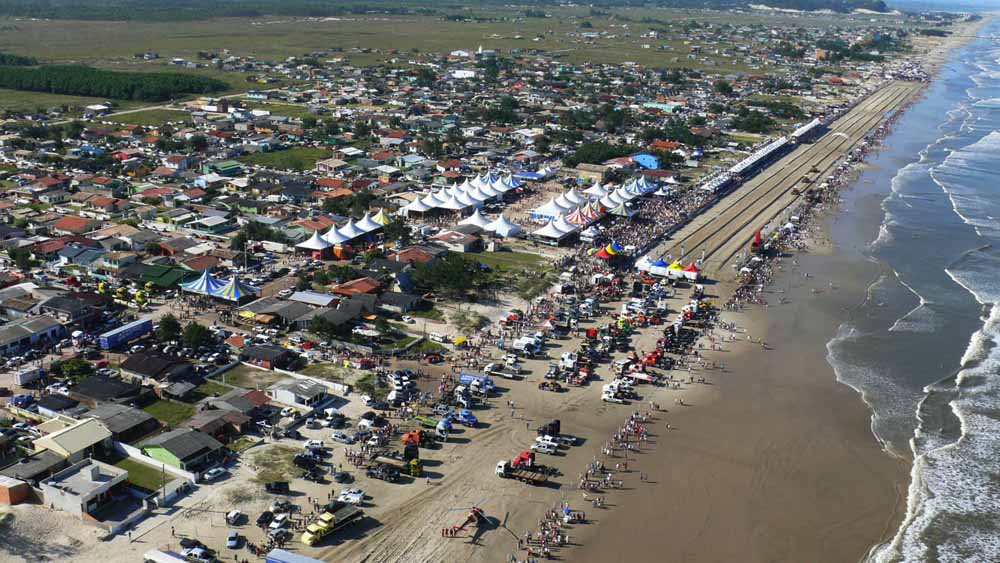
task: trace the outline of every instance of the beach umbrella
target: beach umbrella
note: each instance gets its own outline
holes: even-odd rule
[[[607,252],[607,248],[606,247],[601,249],[594,253],[594,256],[606,260],[610,259],[613,255]]]
[[[619,253],[624,251],[624,249],[618,242],[614,241],[612,241],[610,245],[610,246],[614,251]]]
[[[612,245],[610,244],[609,244],[605,246],[603,250],[608,254],[612,256],[617,255],[618,251],[614,249]]]

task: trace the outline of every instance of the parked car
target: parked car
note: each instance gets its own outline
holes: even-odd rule
[[[227,548],[234,549],[238,547],[240,537],[238,533],[234,530],[230,530],[227,535],[227,539],[226,544]]]
[[[315,451],[322,451],[326,449],[322,440],[309,439],[304,444],[304,448],[308,450]]]
[[[213,481],[228,473],[227,469],[217,467],[210,470],[203,474],[203,479],[208,482]]]
[[[342,491],[336,500],[354,505],[359,505],[363,503],[365,496],[363,490],[355,488],[350,488]]]
[[[353,444],[354,440],[346,434],[342,432],[337,431],[332,433],[332,439],[337,442],[345,444]]]

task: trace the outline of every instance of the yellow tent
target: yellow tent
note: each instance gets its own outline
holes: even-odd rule
[[[679,262],[680,261],[676,261],[671,264],[668,267],[669,270],[683,270],[683,268]]]
[[[456,345],[460,345],[464,344],[467,340],[467,338],[463,336],[459,336],[459,337],[454,338],[452,342]]]
[[[384,226],[388,225],[391,221],[390,219],[384,211],[384,209],[380,209],[378,213],[371,217],[371,220],[374,222]]]

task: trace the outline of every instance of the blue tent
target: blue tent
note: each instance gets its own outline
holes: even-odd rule
[[[661,258],[650,263],[650,266],[661,267],[667,267],[668,263]]]
[[[208,295],[212,295],[224,286],[224,283],[210,274],[210,269],[206,269],[198,279],[180,285],[182,290],[194,293]]]
[[[232,301],[239,301],[244,297],[259,293],[259,288],[251,286],[241,281],[235,274],[225,286],[212,293],[213,296]]]

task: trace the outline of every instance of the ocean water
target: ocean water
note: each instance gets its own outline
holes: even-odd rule
[[[872,410],[872,431],[889,453],[914,460],[904,522],[887,544],[874,547],[868,559],[879,562],[909,561],[1000,562],[1000,41],[977,39],[956,51],[922,99],[907,111],[855,188],[846,194],[845,210],[876,195],[882,199],[883,222],[877,230],[864,228],[848,215],[835,222],[832,235],[839,247],[878,264],[882,272],[828,345],[828,359],[840,380],[859,391]],[[1000,22],[994,20],[980,31],[980,35],[1000,35]]]

